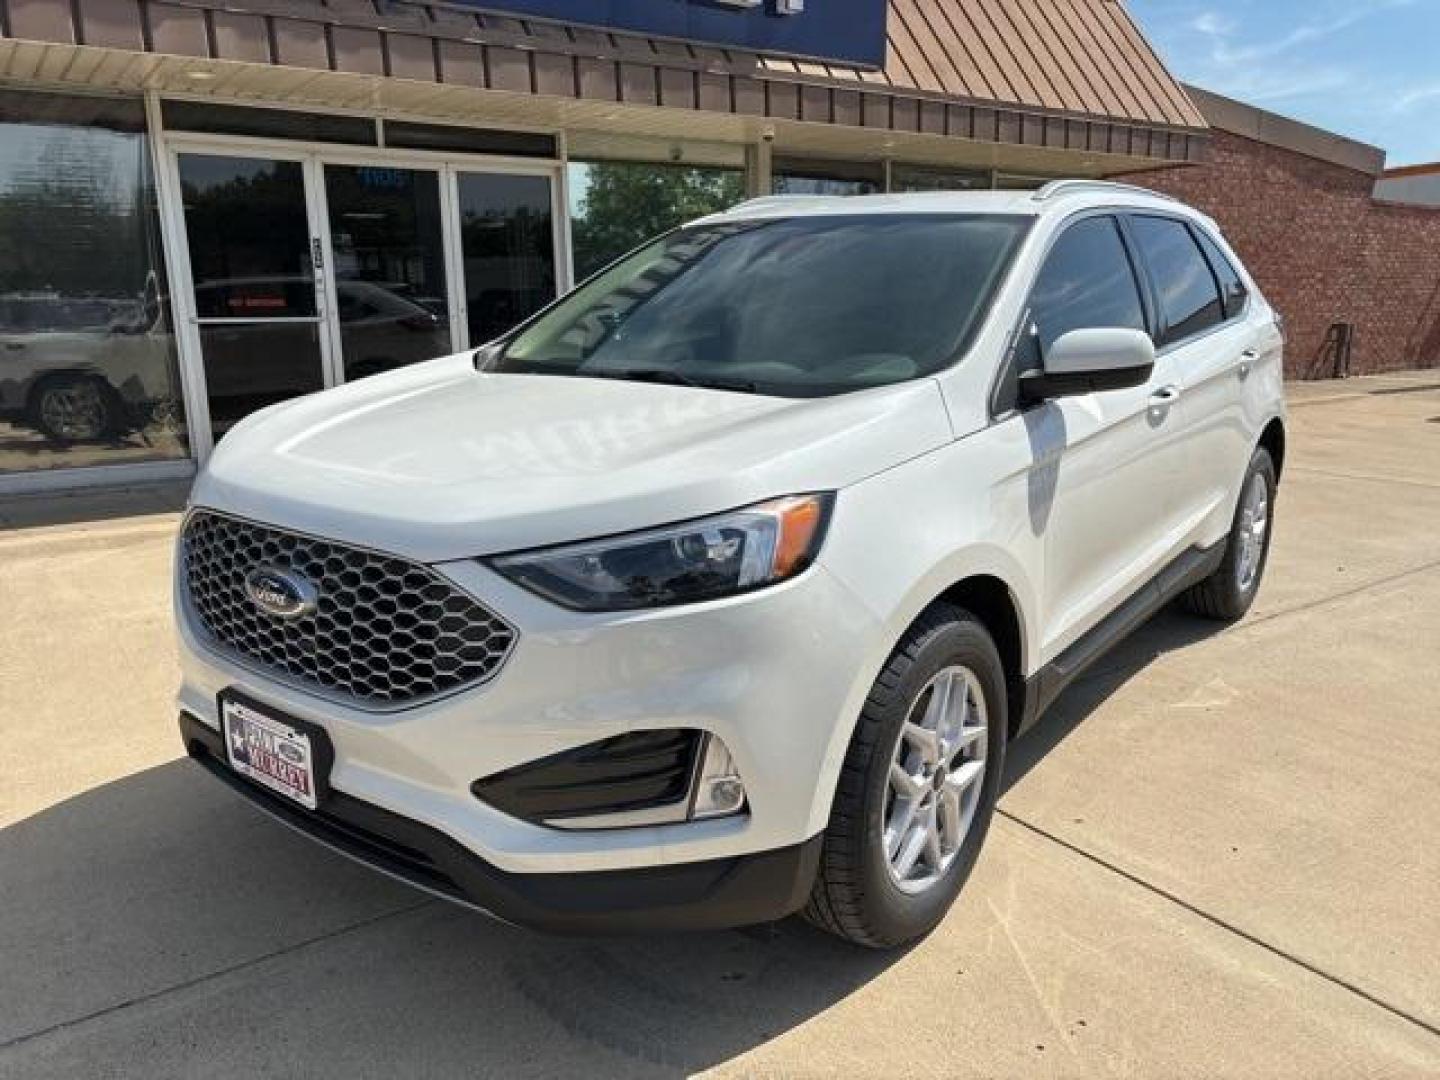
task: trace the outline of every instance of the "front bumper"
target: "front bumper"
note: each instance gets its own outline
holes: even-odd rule
[[[520,589],[475,561],[434,567],[518,628],[517,646],[495,678],[449,697],[390,712],[366,711],[268,678],[207,647],[177,588],[182,682],[179,699],[192,746],[219,745],[217,696],[234,690],[324,731],[335,756],[328,781],[339,806],[404,824],[397,837],[419,828],[461,897],[505,917],[515,880],[561,881],[583,873],[593,895],[612,896],[604,874],[654,870],[661,906],[681,906],[666,890],[699,902],[725,880],[763,876],[778,906],[756,916],[770,919],[795,898],[794,876],[814,867],[806,853],[825,823],[854,718],[873,679],[879,626],[862,603],[821,566],[773,589],[691,607],[602,615],[568,612]],[[588,743],[630,732],[687,728],[719,736],[729,749],[745,788],[745,813],[685,823],[585,830],[556,828],[513,817],[474,796],[476,780]],[[517,921],[551,924],[554,919],[519,915]],[[613,893],[628,895],[638,877]]]
[[[441,832],[332,789],[321,809],[311,812],[237,775],[226,765],[222,736],[195,717],[180,713],[181,736],[191,757],[224,783],[281,822],[344,855],[416,887],[512,923],[558,933],[608,933],[714,929],[772,921],[793,913],[805,903],[816,871],[822,837],[776,851],[645,869],[590,872],[578,878],[572,873],[513,874],[499,870]]]

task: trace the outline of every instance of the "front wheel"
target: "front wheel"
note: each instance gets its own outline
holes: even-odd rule
[[[1260,446],[1255,451],[1247,469],[1223,559],[1216,571],[1184,594],[1182,603],[1193,613],[1217,620],[1234,621],[1244,616],[1254,601],[1268,560],[1277,480],[1272,458],[1266,448]]]
[[[939,603],[922,615],[895,650],[867,698],[849,748],[824,839],[819,871],[805,915],[812,923],[857,944],[878,948],[895,946],[930,932],[949,910],[974,865],[992,817],[1002,771],[1007,727],[1004,671],[992,638],[978,619],[956,607]]]

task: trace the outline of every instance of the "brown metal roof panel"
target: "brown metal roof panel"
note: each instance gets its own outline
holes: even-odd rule
[[[917,42],[939,72],[948,94],[985,99],[993,94],[992,87],[961,40],[955,37],[954,28],[945,13],[927,0],[900,0],[899,4],[892,2],[891,17],[897,16],[897,7],[916,37]]]
[[[385,61],[379,32],[373,30],[333,27],[331,33],[334,61],[332,66],[334,70],[369,75],[385,75]]]
[[[410,34],[393,33],[386,35],[386,48],[391,76],[399,78],[429,82],[436,81],[435,47],[432,39]]]
[[[1001,28],[995,22],[992,14],[982,0],[966,0],[962,3],[947,0],[949,8],[959,7],[974,28],[973,44],[976,52],[988,55],[991,66],[998,70],[1010,89],[1009,95],[1001,95],[1000,100],[1019,103],[1040,104],[1041,98],[1027,72],[1026,66],[1012,51]]]
[[[998,42],[1014,60],[1017,76],[1029,82],[1033,96],[1025,99],[1026,103],[1039,104],[1047,108],[1065,108],[1069,107],[1048,66],[1036,51],[1037,43],[1024,37],[1013,3],[1008,0],[971,0],[985,10],[999,37]]]
[[[533,71],[536,93],[553,96],[572,97],[576,95],[575,57],[566,54],[536,51],[533,55]]]
[[[257,16],[216,11],[212,15],[216,56],[221,59],[252,62],[267,63],[271,61],[269,40],[265,20]]]
[[[1153,58],[1136,49],[1127,32],[1134,33],[1127,15],[1111,0],[1088,0],[1086,5],[1099,31],[1107,35],[1116,53],[1134,74],[1133,85],[1141,98],[1149,107],[1148,118],[1164,123],[1178,122],[1180,113],[1169,98],[1165,83],[1174,83],[1162,69],[1160,78],[1152,68]]]
[[[324,25],[295,19],[277,18],[273,20],[273,35],[276,53],[276,62],[285,66],[329,70],[330,60]]]
[[[1172,123],[1190,125],[1204,125],[1203,118],[1165,67],[1152,47],[1118,0],[1100,0],[1105,13],[1131,47],[1133,54],[1143,66],[1153,84],[1158,87],[1169,106],[1167,119]]]
[[[443,83],[483,88],[485,84],[485,71],[482,47],[471,43],[452,41],[440,41],[440,69]]]
[[[584,99],[614,101],[619,99],[618,68],[614,61],[582,57],[577,60],[579,96]]]
[[[916,5],[916,0],[893,0],[889,13],[889,33],[893,58],[903,63],[911,78],[911,85],[919,88],[952,95],[972,94],[973,90],[964,80],[946,51],[940,48],[931,29]],[[887,69],[894,69],[887,63]]]
[[[1081,16],[1091,28],[1104,54],[1110,58],[1141,105],[1140,115],[1149,120],[1164,122],[1168,119],[1169,113],[1163,90],[1158,90],[1149,76],[1145,64],[1134,56],[1118,26],[1108,18],[1106,0],[1073,0]]]
[[[165,54],[206,57],[210,54],[204,13],[198,10],[155,0],[146,6],[154,51]]]
[[[1045,74],[1067,110],[1087,111],[1086,97],[1081,89],[1083,80],[1064,46],[1043,15],[1043,0],[1004,0],[1003,5],[1036,65],[1036,69]]]
[[[659,72],[659,103],[663,106],[669,108],[692,109],[696,108],[696,85],[694,72],[672,68],[661,68]]]
[[[9,32],[12,37],[37,41],[77,43],[70,4],[58,4],[52,0],[8,0]]]
[[[1082,95],[1086,111],[1100,115],[1112,116],[1124,114],[1125,108],[1122,95],[1115,90],[1095,62],[1090,49],[1083,44],[1067,16],[1068,6],[1055,0],[1036,0],[1035,6],[1036,16],[1044,21],[1074,70],[1074,79]]]
[[[1136,75],[1122,57],[1117,56],[1109,36],[1088,14],[1091,0],[1054,0],[1056,15],[1065,20],[1092,62],[1103,75],[1108,88],[1120,97],[1123,106],[1113,114],[1128,119],[1155,119],[1154,110],[1135,89]]]
[[[485,51],[489,88],[521,93],[531,92],[533,88],[530,64],[531,52],[523,50],[494,46],[486,46]]]
[[[1018,82],[1013,83],[986,43],[985,33],[994,34],[993,30],[982,31],[981,27],[988,27],[988,21],[980,16],[972,19],[968,3],[962,3],[957,0],[932,0],[928,17],[941,45],[953,54],[963,53],[981,76],[985,92],[975,96],[996,100],[1018,101],[1024,98]]]
[[[768,83],[768,112],[772,117],[787,119],[800,119],[799,88],[793,83],[775,81]]]
[[[84,43],[88,45],[135,50],[144,50],[144,44],[138,0],[79,0],[78,6]]]

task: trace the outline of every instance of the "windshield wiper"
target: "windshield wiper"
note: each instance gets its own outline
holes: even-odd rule
[[[578,373],[600,377],[672,385],[732,391],[746,393],[758,393],[758,386],[752,381],[719,377],[692,376],[668,369],[636,368],[599,371],[583,371]]]

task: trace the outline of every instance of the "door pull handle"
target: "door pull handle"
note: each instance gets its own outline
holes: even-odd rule
[[[1243,381],[1247,379],[1251,372],[1253,363],[1258,357],[1258,352],[1253,349],[1246,349],[1241,355],[1236,370],[1239,379]]]
[[[1157,409],[1168,408],[1180,399],[1182,392],[1179,386],[1173,385],[1167,385],[1154,392],[1150,397],[1151,407]]]

